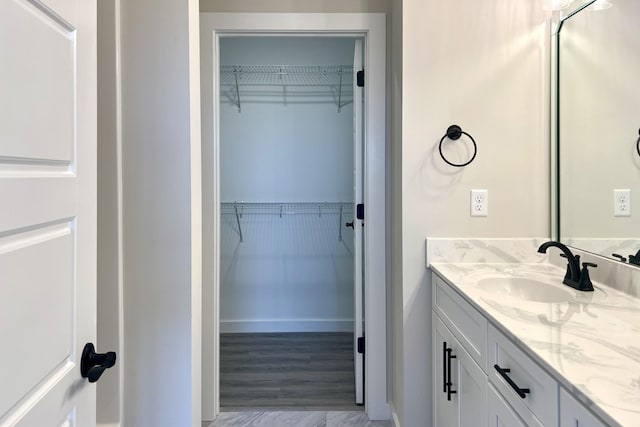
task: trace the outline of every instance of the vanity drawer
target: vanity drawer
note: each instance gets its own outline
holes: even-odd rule
[[[477,364],[487,373],[487,319],[483,316],[437,275],[434,273],[432,276],[432,296],[433,300],[432,305],[434,311],[453,333]]]
[[[556,381],[513,343],[492,325],[488,326],[488,361],[489,365],[488,376],[490,381],[528,426],[558,426],[558,385]],[[529,389],[529,392],[522,392],[520,396],[515,388]],[[497,370],[502,369],[503,375]]]
[[[601,421],[594,415],[574,397],[562,387],[560,389],[560,427],[606,427],[606,424]]]

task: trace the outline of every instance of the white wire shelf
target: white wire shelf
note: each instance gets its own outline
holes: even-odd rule
[[[243,202],[221,202],[221,214],[235,214],[236,208],[240,214],[274,214],[283,215],[312,214],[319,215],[333,213],[337,213],[341,210],[345,212],[353,210],[353,202],[263,202],[259,203]]]
[[[342,242],[342,236],[343,218],[353,215],[353,202],[277,202],[257,203],[235,202],[222,202],[220,206],[222,215],[234,215],[236,220],[240,242],[244,241],[242,229],[242,221],[243,215],[276,215],[281,218],[291,215],[314,215],[320,218],[324,215],[337,215],[338,240]]]
[[[261,102],[260,97],[282,96],[285,103],[308,102],[303,99],[311,97],[320,102],[329,102],[337,104],[339,113],[341,108],[353,102],[353,74],[354,70],[352,65],[323,65],[319,66],[285,65],[227,65],[221,66],[220,83],[223,96],[241,111],[242,102]]]

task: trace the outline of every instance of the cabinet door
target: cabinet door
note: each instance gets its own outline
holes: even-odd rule
[[[605,425],[563,388],[560,389],[560,427],[605,427]]]
[[[446,349],[450,347],[455,339],[451,333],[435,314],[433,316],[433,326],[432,330],[433,342],[433,397],[434,401],[433,416],[433,425],[440,427],[453,427],[458,426],[458,398],[457,394],[448,394],[447,377],[448,363]],[[451,364],[453,366],[456,359],[452,359]]]
[[[488,427],[526,427],[526,426],[515,413],[511,407],[506,403],[492,385],[489,385],[487,394],[488,418]]]
[[[486,398],[487,376],[471,357],[451,332],[435,314],[433,320],[433,347],[434,406],[434,425],[440,427],[448,426],[465,427],[480,427],[479,420],[486,420]]]
[[[454,344],[460,348],[453,349],[457,356],[458,363],[457,368],[457,385],[459,401],[459,427],[478,427],[485,424],[482,421],[487,419],[487,389],[488,379],[486,375],[473,359],[468,352],[464,350],[459,342],[455,340]]]

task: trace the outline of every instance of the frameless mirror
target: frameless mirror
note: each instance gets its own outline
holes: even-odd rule
[[[575,0],[565,11],[555,33],[555,81],[556,85],[555,126],[557,180],[556,219],[556,238],[565,244],[607,257],[618,255],[626,261],[640,264],[640,26],[640,0]]]

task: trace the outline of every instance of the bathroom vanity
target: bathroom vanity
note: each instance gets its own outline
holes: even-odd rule
[[[640,299],[594,281],[595,292],[581,292],[562,284],[565,269],[549,263],[436,263],[429,264],[432,271],[432,306],[434,426],[556,426],[567,427],[640,426]]]

